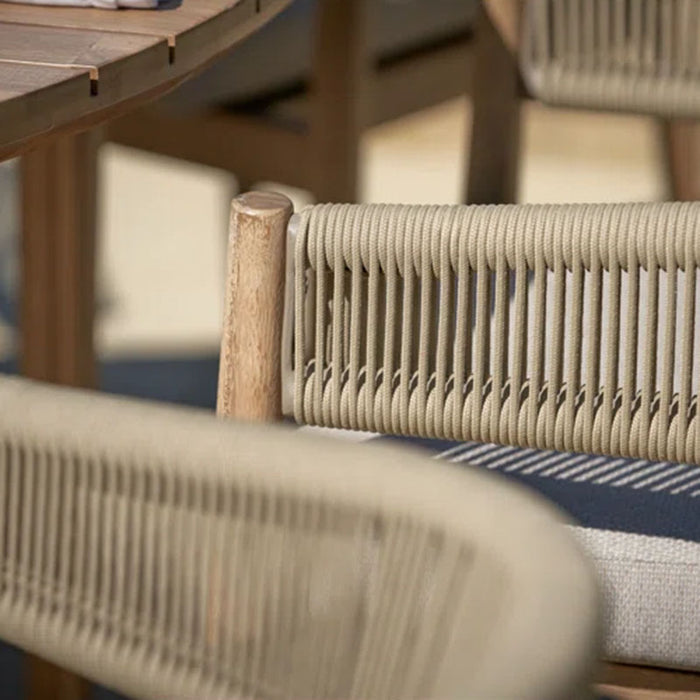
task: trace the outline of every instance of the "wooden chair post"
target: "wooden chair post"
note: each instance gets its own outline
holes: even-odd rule
[[[265,422],[281,419],[281,341],[284,299],[286,234],[287,224],[292,213],[292,203],[284,196],[272,193],[252,192],[235,197],[232,204],[229,243],[225,309],[220,362],[217,409],[219,415],[244,420]]]

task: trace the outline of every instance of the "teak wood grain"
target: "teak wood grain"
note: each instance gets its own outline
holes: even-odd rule
[[[167,4],[157,11],[127,10],[111,12],[81,8],[51,8],[0,3],[0,159],[15,155],[43,136],[79,125],[83,128],[116,116],[176,86],[194,72],[207,65],[289,4],[290,0],[183,0]]]
[[[253,192],[236,197],[232,203],[224,323],[221,348],[217,408],[218,415],[242,420],[267,422],[282,419],[281,339],[284,301],[286,232],[293,205],[286,197],[273,193]]]
[[[60,111],[60,105],[73,103],[81,100],[90,92],[91,86],[89,70],[85,68],[65,68],[0,62],[0,160],[3,160],[3,150],[25,138],[28,132],[36,136],[50,131],[56,125],[56,110]]]

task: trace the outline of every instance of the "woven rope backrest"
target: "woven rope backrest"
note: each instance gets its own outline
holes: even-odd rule
[[[521,60],[522,69],[531,94],[544,101],[570,106],[631,111],[673,116],[700,116],[700,4],[695,0],[529,0],[526,5]]]
[[[381,453],[382,466],[399,469],[406,506],[386,498],[388,483],[372,468],[371,449],[354,453],[277,428],[237,426],[198,413],[57,390],[0,378],[0,632],[3,638],[138,698],[380,698],[429,697],[470,579],[478,568],[491,587],[506,589],[508,563],[481,554],[476,569],[473,559],[478,547],[444,519],[421,516],[411,497],[411,455]],[[473,641],[480,646],[491,622],[487,613],[473,614]],[[459,684],[447,693],[459,696]],[[493,604],[506,604],[496,595]]]
[[[297,230],[294,254],[294,416],[297,422],[364,430],[700,463],[700,422],[697,418],[700,356],[696,334],[700,248],[700,203],[671,204],[471,206],[320,205],[304,210],[293,224]]]

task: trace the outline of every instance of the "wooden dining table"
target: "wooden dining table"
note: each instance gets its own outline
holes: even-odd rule
[[[97,153],[100,141],[100,125],[176,87],[246,37],[282,9],[291,0],[168,0],[156,10],[109,10],[0,3],[0,161],[21,155],[22,207],[22,238],[20,366],[24,374],[43,380],[83,386],[95,385],[97,375],[93,339]]]
[[[0,161],[19,156],[21,161],[22,222],[19,365],[25,375],[45,381],[87,387],[97,384],[97,365],[93,340],[95,301],[95,245],[98,147],[101,125],[167,92],[221,56],[289,4],[292,0],[168,0],[156,10],[109,10],[0,3]],[[30,662],[25,695],[33,700],[66,700],[87,697],[88,684],[71,675],[33,658]]]

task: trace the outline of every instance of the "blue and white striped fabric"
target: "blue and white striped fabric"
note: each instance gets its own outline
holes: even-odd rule
[[[534,489],[569,513],[578,525],[573,528],[581,543],[596,563],[606,596],[607,620],[606,655],[610,660],[700,670],[700,466],[601,457],[471,443],[455,443],[433,440],[382,437],[378,440],[398,440],[432,451],[437,458],[490,470]]]

